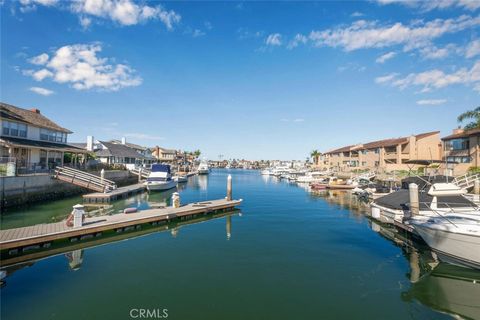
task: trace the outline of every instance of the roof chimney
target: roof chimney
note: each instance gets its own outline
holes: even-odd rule
[[[30,111],[35,113],[40,114],[41,113],[39,109],[35,108],[31,108],[33,109],[30,109]]]
[[[126,143],[126,138],[124,137],[122,137],[121,141],[122,145],[125,145]]]
[[[94,137],[92,136],[87,136],[87,145],[86,147],[87,151],[91,151],[90,152],[94,151]]]
[[[457,129],[453,129],[453,134],[462,134],[464,131],[464,129],[460,128],[455,128]]]

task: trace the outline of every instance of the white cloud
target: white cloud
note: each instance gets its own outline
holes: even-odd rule
[[[300,122],[304,122],[306,120],[302,118],[297,118],[292,121],[298,123]]]
[[[36,9],[36,5],[51,6],[55,6],[62,9],[66,9],[80,15],[79,20],[80,24],[85,28],[89,26],[92,22],[91,17],[109,19],[121,25],[127,26],[145,22],[149,20],[159,20],[170,30],[181,21],[181,16],[173,10],[165,10],[162,5],[151,6],[139,4],[132,0],[73,0],[64,2],[57,0],[20,0],[20,10],[23,12]]]
[[[101,52],[102,48],[99,44],[93,44],[89,45],[83,44],[76,44],[62,47],[55,51],[45,64],[45,68],[36,71],[32,70],[25,70],[24,74],[32,76],[35,80],[41,81],[50,76],[55,82],[62,83],[68,83],[74,88],[78,90],[97,89],[111,91],[115,91],[125,87],[141,85],[142,80],[139,76],[135,75],[135,70],[124,64],[109,64],[109,59],[97,57],[97,53]]]
[[[80,24],[84,29],[88,29],[92,22],[92,19],[88,17],[80,16],[79,19]]]
[[[58,2],[59,4],[59,0],[19,0],[20,4],[24,6],[34,5],[36,4],[46,6],[52,6],[57,4]]]
[[[480,40],[475,40],[471,42],[466,48],[465,54],[466,58],[471,58],[479,54],[480,54]]]
[[[416,103],[419,105],[438,105],[446,103],[448,101],[445,99],[426,99],[422,100],[418,100]]]
[[[398,76],[398,73],[392,73],[387,75],[375,78],[375,82],[378,84],[383,84],[391,82],[392,80]]]
[[[312,30],[308,36],[309,43],[318,47],[326,46],[335,48],[339,47],[347,51],[370,48],[383,48],[398,45],[402,45],[406,51],[431,45],[431,41],[444,35],[454,33],[480,25],[480,17],[472,17],[467,15],[463,15],[456,18],[444,19],[437,19],[426,22],[419,20],[406,25],[399,22],[388,25],[381,25],[375,21],[370,21],[360,20],[356,21],[349,26],[323,30]]]
[[[205,35],[205,32],[202,31],[198,29],[194,29],[196,30],[193,30],[192,35],[194,37],[200,37]]]
[[[180,22],[181,16],[172,10],[169,11],[165,9],[160,5],[154,7],[146,5],[137,4],[131,0],[74,0],[71,6],[71,10],[76,13],[84,15],[89,15],[101,18],[107,18],[122,25],[133,25],[150,20],[158,19],[170,30],[176,24]]]
[[[364,14],[360,12],[356,11],[357,12],[354,12],[349,16],[354,17],[360,17],[364,16]]]
[[[423,48],[420,49],[420,55],[425,59],[442,59],[446,57],[453,51],[456,49],[456,45],[450,44],[442,48],[438,48],[435,46],[427,46]]]
[[[29,60],[30,63],[38,65],[44,65],[48,60],[49,59],[49,55],[45,53],[42,54],[34,57],[33,57],[30,59]]]
[[[46,69],[41,69],[37,71],[32,73],[32,77],[37,81],[41,81],[45,79],[45,78],[52,77],[53,75],[53,73]]]
[[[396,56],[396,53],[394,52],[390,52],[386,53],[376,59],[376,62],[379,63],[383,64],[384,63],[388,60],[391,59]]]
[[[476,0],[431,0],[427,1],[423,0],[377,0],[378,3],[382,5],[395,4],[399,4],[404,5],[410,7],[418,8],[423,11],[430,11],[436,9],[446,9],[452,7],[457,7],[473,11],[480,8],[480,1]]]
[[[273,46],[278,46],[282,45],[282,38],[281,34],[277,33],[273,33],[275,34],[269,34],[265,41],[266,45]]]
[[[451,73],[446,73],[442,70],[434,69],[419,73],[411,73],[407,76],[403,78],[398,78],[397,75],[389,75],[382,77],[376,78],[374,82],[381,84],[388,84],[403,89],[414,86],[422,86],[421,92],[428,92],[434,89],[438,89],[457,84],[469,85],[473,85],[474,89],[475,90],[479,91],[480,87],[480,60],[477,60],[471,69],[463,68]]]
[[[53,94],[54,92],[54,91],[40,87],[32,87],[28,89],[33,92],[44,96],[48,96]]]
[[[292,49],[296,47],[301,44],[305,44],[308,42],[308,38],[305,36],[301,34],[297,34],[294,38],[295,39],[291,40],[287,46],[288,49]]]

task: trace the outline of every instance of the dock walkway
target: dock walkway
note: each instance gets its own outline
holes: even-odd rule
[[[48,244],[52,241],[63,239],[70,239],[78,237],[80,240],[100,235],[102,231],[114,230],[120,232],[130,228],[134,228],[142,224],[149,223],[157,223],[161,221],[167,222],[177,218],[181,218],[225,210],[231,210],[241,204],[242,200],[231,200],[221,199],[217,200],[193,203],[177,208],[169,207],[156,209],[152,209],[126,214],[125,213],[106,216],[86,218],[82,227],[67,227],[65,221],[59,222],[5,230],[0,230],[0,250],[27,248],[33,246],[38,246]]]
[[[147,189],[143,183],[139,183],[137,184],[131,185],[115,189],[107,193],[99,192],[83,195],[84,202],[93,204],[104,203],[108,203],[115,200],[128,197],[134,194],[143,192]]]

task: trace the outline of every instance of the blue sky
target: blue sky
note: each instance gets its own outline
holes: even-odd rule
[[[126,136],[128,141],[149,146],[158,145],[189,150],[200,149],[207,158],[217,159],[220,154],[228,158],[271,159],[303,159],[313,149],[324,151],[339,146],[436,130],[447,136],[455,126],[457,114],[479,105],[480,81],[480,1],[454,0],[404,3],[390,0],[360,2],[158,2],[123,0],[81,0],[69,2],[52,0],[1,1],[1,101],[26,108],[36,107],[43,113],[74,132],[70,142],[84,142],[88,134],[104,140]]]

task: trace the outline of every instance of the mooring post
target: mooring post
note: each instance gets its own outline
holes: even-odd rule
[[[104,183],[105,175],[105,171],[103,168],[100,173],[100,177],[102,185]]]
[[[138,181],[140,183],[141,183],[142,177],[142,168],[139,168]]]
[[[409,184],[409,197],[410,209],[411,215],[418,215],[419,213],[419,200],[418,185],[414,183],[410,183],[412,184]]]
[[[480,200],[480,181],[479,179],[475,179],[474,184],[474,188],[473,193],[474,191],[474,202],[479,202]]]
[[[178,192],[176,192],[172,194],[172,207],[175,208],[179,208],[180,206],[180,196]]]
[[[231,201],[232,199],[232,178],[230,174],[229,173],[227,180],[227,195],[226,200]]]
[[[83,217],[85,213],[84,208],[84,206],[80,204],[76,204],[78,205],[73,206],[73,227],[81,227],[83,224]]]

